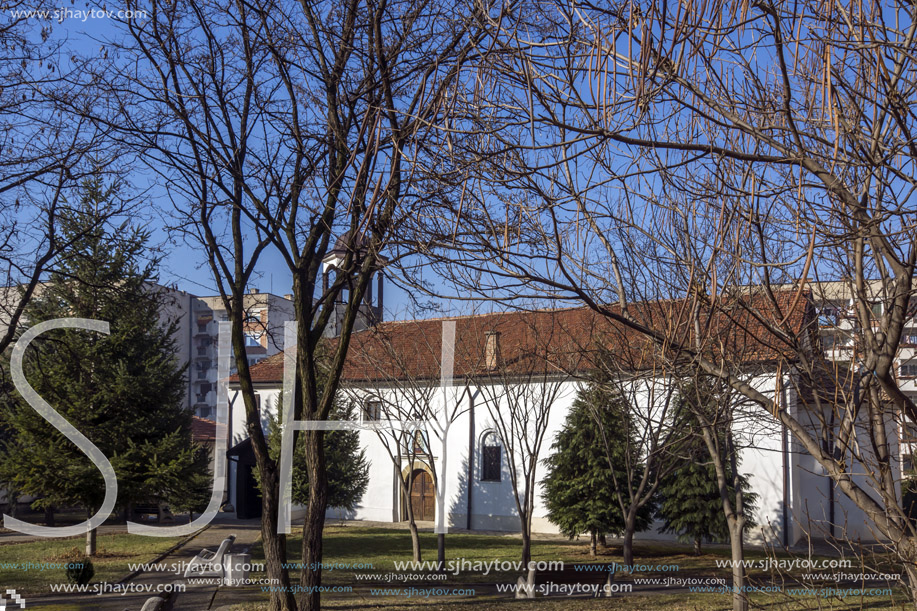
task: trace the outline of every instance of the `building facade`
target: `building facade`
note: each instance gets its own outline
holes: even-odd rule
[[[647,421],[664,428],[666,402],[671,398],[672,379],[648,368],[646,341],[583,308],[383,323],[352,336],[342,381],[341,400],[353,402],[362,446],[370,462],[369,489],[353,512],[330,508],[329,518],[398,522],[406,518],[408,504],[418,520],[440,520],[453,528],[516,531],[520,529],[513,479],[528,458],[523,449],[536,431],[544,435],[536,459],[533,532],[558,533],[548,518],[541,487],[545,472],[542,460],[549,455],[552,442],[595,363],[588,356],[598,342],[622,364],[620,388]],[[741,466],[759,500],[750,539],[794,546],[812,536],[842,535],[869,541],[877,537],[861,510],[836,489],[830,477],[768,410],[751,404],[737,408],[733,432],[741,451]],[[744,381],[804,422],[813,422],[811,406],[782,358],[752,322],[726,331],[746,360],[741,369]],[[279,411],[284,355],[278,353],[251,370],[263,413]],[[826,331],[819,323],[825,307],[812,299],[794,300],[788,291],[781,298],[797,331],[811,329],[813,350]],[[248,494],[246,518],[261,512],[256,497],[246,490],[245,466],[230,461],[230,501],[238,508],[240,499]],[[231,411],[231,446],[245,443],[242,413]],[[451,378],[443,380],[444,340],[451,333],[454,338]],[[510,440],[506,420],[521,407],[529,412],[528,420],[518,419],[515,430],[533,427]],[[657,533],[657,525],[638,536],[645,538],[672,538]],[[410,498],[404,494],[403,481],[413,482]]]

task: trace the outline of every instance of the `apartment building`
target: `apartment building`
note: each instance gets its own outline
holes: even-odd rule
[[[857,341],[862,335],[856,314],[855,291],[850,281],[810,282],[811,299],[817,315],[819,338],[826,358],[840,366],[859,367],[860,351]],[[912,303],[897,353],[896,372],[900,389],[917,402],[917,315],[917,299],[911,297]],[[917,425],[901,424],[900,436],[901,444],[901,464],[903,473],[912,471],[917,463]],[[866,284],[867,301],[865,305],[872,313],[875,328],[885,312],[885,299],[882,292],[882,284],[878,281],[872,281]]]
[[[152,283],[149,290],[161,293],[164,304],[160,317],[161,324],[165,325],[174,320],[177,324],[174,338],[176,343],[176,360],[187,367],[188,388],[184,406],[193,408],[195,416],[212,419],[216,414],[217,350],[219,322],[229,321],[220,296],[200,296],[178,289]],[[253,288],[244,298],[245,315],[246,355],[250,365],[280,351],[283,341],[283,327],[285,322],[295,318],[290,294],[282,297]],[[5,331],[9,322],[6,315],[20,299],[20,292],[17,287],[0,288],[0,331]],[[42,287],[38,287],[35,295],[40,295]]]
[[[194,297],[187,318],[189,330],[188,344],[189,354],[189,401],[198,416],[211,419],[216,413],[217,349],[219,323],[229,321],[220,296]],[[252,365],[282,350],[284,323],[295,318],[293,305],[290,294],[282,297],[252,289],[245,297],[244,304],[246,319],[244,325],[247,361]],[[230,361],[231,373],[235,373],[234,358]]]

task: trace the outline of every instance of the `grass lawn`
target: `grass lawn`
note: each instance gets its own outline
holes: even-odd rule
[[[724,595],[675,594],[671,595],[632,595],[601,599],[553,597],[533,600],[493,599],[469,599],[452,603],[438,601],[422,603],[357,601],[322,597],[322,607],[329,609],[384,609],[388,611],[434,611],[441,610],[458,611],[483,609],[501,611],[595,611],[612,609],[630,611],[731,611],[731,597]],[[805,610],[834,611],[912,609],[899,595],[894,601],[886,597],[877,597],[843,601],[806,599],[791,602],[752,596],[750,608],[772,611],[801,611]],[[230,611],[264,611],[269,608],[266,602],[241,604],[230,607]]]
[[[372,569],[357,570],[337,566],[323,572],[323,586],[349,585],[355,587],[352,593],[325,593],[322,602],[330,609],[377,609],[431,611],[435,609],[465,609],[480,608],[513,611],[536,609],[547,611],[581,611],[612,608],[629,610],[662,609],[669,611],[706,611],[732,608],[729,594],[675,592],[649,593],[636,591],[606,599],[588,599],[557,596],[529,601],[511,599],[509,594],[497,592],[494,584],[514,582],[521,572],[513,570],[483,574],[467,571],[449,575],[445,581],[436,581],[427,577],[416,580],[386,582],[386,573],[395,572],[395,561],[411,561],[410,533],[406,530],[347,526],[327,526],[324,539],[324,564],[372,564]],[[635,547],[635,563],[650,565],[678,565],[678,572],[664,573],[649,571],[643,575],[657,577],[730,577],[729,569],[716,567],[716,560],[731,558],[726,546],[709,546],[701,557],[694,556],[689,546],[638,541]],[[790,597],[784,594],[755,593],[750,596],[754,608],[781,610],[814,609],[885,609],[906,608],[906,593],[900,587],[894,589],[893,596],[852,596],[845,598]],[[518,561],[521,549],[520,538],[511,536],[455,533],[446,536],[447,560],[488,561]],[[532,549],[533,560],[562,560],[568,562],[591,562],[587,541],[535,540]],[[422,599],[399,596],[373,596],[368,588],[418,587],[422,588],[473,587],[477,584],[475,596],[450,599],[446,597]],[[432,532],[420,533],[424,560],[436,560],[436,537]],[[301,537],[296,530],[288,539],[289,563],[300,562]],[[620,546],[600,549],[597,561],[623,563]],[[239,611],[267,609],[260,601],[261,593],[252,591],[252,603],[238,605]],[[755,585],[769,584],[769,572],[752,568],[749,573]],[[771,557],[762,549],[748,549],[746,555],[747,560],[762,560]],[[263,562],[263,551],[259,546],[252,550],[254,562]],[[376,573],[372,580],[355,579],[357,573]],[[298,569],[290,572],[294,583],[298,583]],[[855,565],[843,572],[861,572]],[[619,573],[619,580],[626,583],[630,579]]]
[[[408,561],[412,560],[410,535],[408,530],[349,526],[327,526],[324,533],[324,564],[372,563],[372,570],[358,571],[339,568],[324,571],[323,584],[350,584],[356,572],[387,573],[395,570],[394,561]],[[678,571],[668,574],[680,576],[727,577],[731,574],[729,568],[717,568],[714,561],[732,558],[727,546],[707,546],[702,556],[693,556],[690,546],[655,542],[636,542],[635,547],[635,564],[650,565],[678,565]],[[489,561],[519,561],[521,551],[521,539],[512,536],[454,533],[446,536],[446,560]],[[533,561],[561,560],[567,562],[623,562],[621,546],[599,547],[597,559],[590,558],[587,540],[534,540],[532,547]],[[287,541],[288,563],[298,563],[301,557],[301,530],[294,529]],[[423,561],[436,560],[436,535],[430,532],[420,532]],[[482,575],[464,571],[457,575],[449,575],[448,583],[470,583],[482,581]],[[490,572],[486,578],[493,583],[515,581],[520,572]],[[747,549],[746,560],[764,560],[770,557],[763,549]],[[252,551],[254,562],[263,562],[263,551],[259,543]],[[781,553],[778,557],[790,557]],[[815,555],[815,559],[826,558]]]
[[[323,583],[334,585],[353,584],[355,573],[386,573],[395,571],[395,561],[408,561],[412,560],[410,532],[398,529],[327,526],[324,533],[324,564],[371,564],[373,569],[353,570],[337,567],[324,571]],[[488,562],[494,560],[515,562],[519,560],[521,546],[520,539],[509,536],[462,534],[446,535],[447,559]],[[532,551],[533,560],[589,561],[588,547],[580,542],[551,541],[534,543]],[[436,560],[437,546],[436,534],[423,531],[420,535],[423,560]],[[288,539],[288,563],[298,563],[301,558],[301,529],[295,529]],[[483,580],[481,574],[464,571],[448,577],[448,583],[470,583]],[[491,572],[484,578],[494,582],[515,581],[518,572]],[[252,551],[254,562],[263,562],[263,551],[259,543]],[[615,557],[608,555],[599,559],[612,561]]]
[[[0,583],[6,588],[15,588],[20,594],[48,594],[48,583],[66,583],[65,570],[56,568],[44,570],[33,568],[26,570],[10,569],[8,563],[34,563],[66,563],[75,550],[77,555],[85,549],[85,535],[70,538],[44,539],[34,542],[0,545]],[[91,582],[118,581],[129,573],[128,564],[148,562],[177,543],[182,538],[157,537],[123,534],[100,535],[97,540],[97,554],[92,560],[96,572]]]

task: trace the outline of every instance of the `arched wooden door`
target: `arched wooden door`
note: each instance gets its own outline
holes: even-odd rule
[[[434,520],[435,510],[434,500],[435,496],[433,481],[431,476],[428,472],[418,469],[412,475],[411,504],[413,511],[415,521],[430,521]]]

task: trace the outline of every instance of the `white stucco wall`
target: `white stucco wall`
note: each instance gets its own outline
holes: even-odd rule
[[[431,405],[431,413],[451,413],[445,447],[437,431],[444,431],[445,417],[428,434],[435,469],[445,492],[443,505],[446,523],[451,527],[464,528],[468,525],[468,495],[471,490],[471,529],[519,531],[519,522],[509,472],[511,462],[504,449],[501,482],[481,481],[481,439],[488,430],[494,430],[493,399],[500,391],[459,385],[450,389],[424,390],[422,399]],[[767,411],[750,405],[736,424],[744,429],[736,436],[742,448],[741,471],[750,475],[751,488],[758,494],[757,528],[749,533],[750,540],[768,539],[782,541],[784,493],[783,442],[781,427]],[[406,461],[393,462],[385,448],[393,442],[371,430],[362,430],[359,434],[369,462],[369,485],[360,503],[352,513],[329,508],[328,518],[399,522],[402,518],[402,498],[396,474],[406,467]],[[533,517],[533,531],[541,533],[557,533],[557,528],[548,521],[540,486],[546,472],[540,461],[550,453],[550,447],[575,398],[580,381],[560,381],[556,399],[552,406],[536,475],[537,487]],[[666,399],[662,382],[642,381],[631,388],[632,397],[648,416],[657,419]],[[360,406],[371,395],[390,405],[410,403],[410,391],[379,387],[373,388],[347,388],[342,395]],[[788,497],[793,503],[804,490],[810,503],[817,486],[806,480],[808,473],[791,473]],[[280,394],[277,388],[259,389],[263,411],[276,413]],[[244,415],[240,408],[231,409],[233,445],[244,439]],[[775,376],[759,376],[751,380],[759,390],[772,396]],[[648,531],[638,534],[638,538],[671,540],[673,536],[657,534],[658,522]],[[806,459],[794,454],[790,467],[799,471]],[[469,484],[469,455],[473,458],[472,478]],[[798,528],[791,531],[791,544],[798,539]],[[234,466],[230,463],[230,479],[234,481]],[[469,402],[469,395],[475,396],[473,410]],[[362,408],[354,412],[362,420]],[[235,501],[231,483],[231,503]]]

